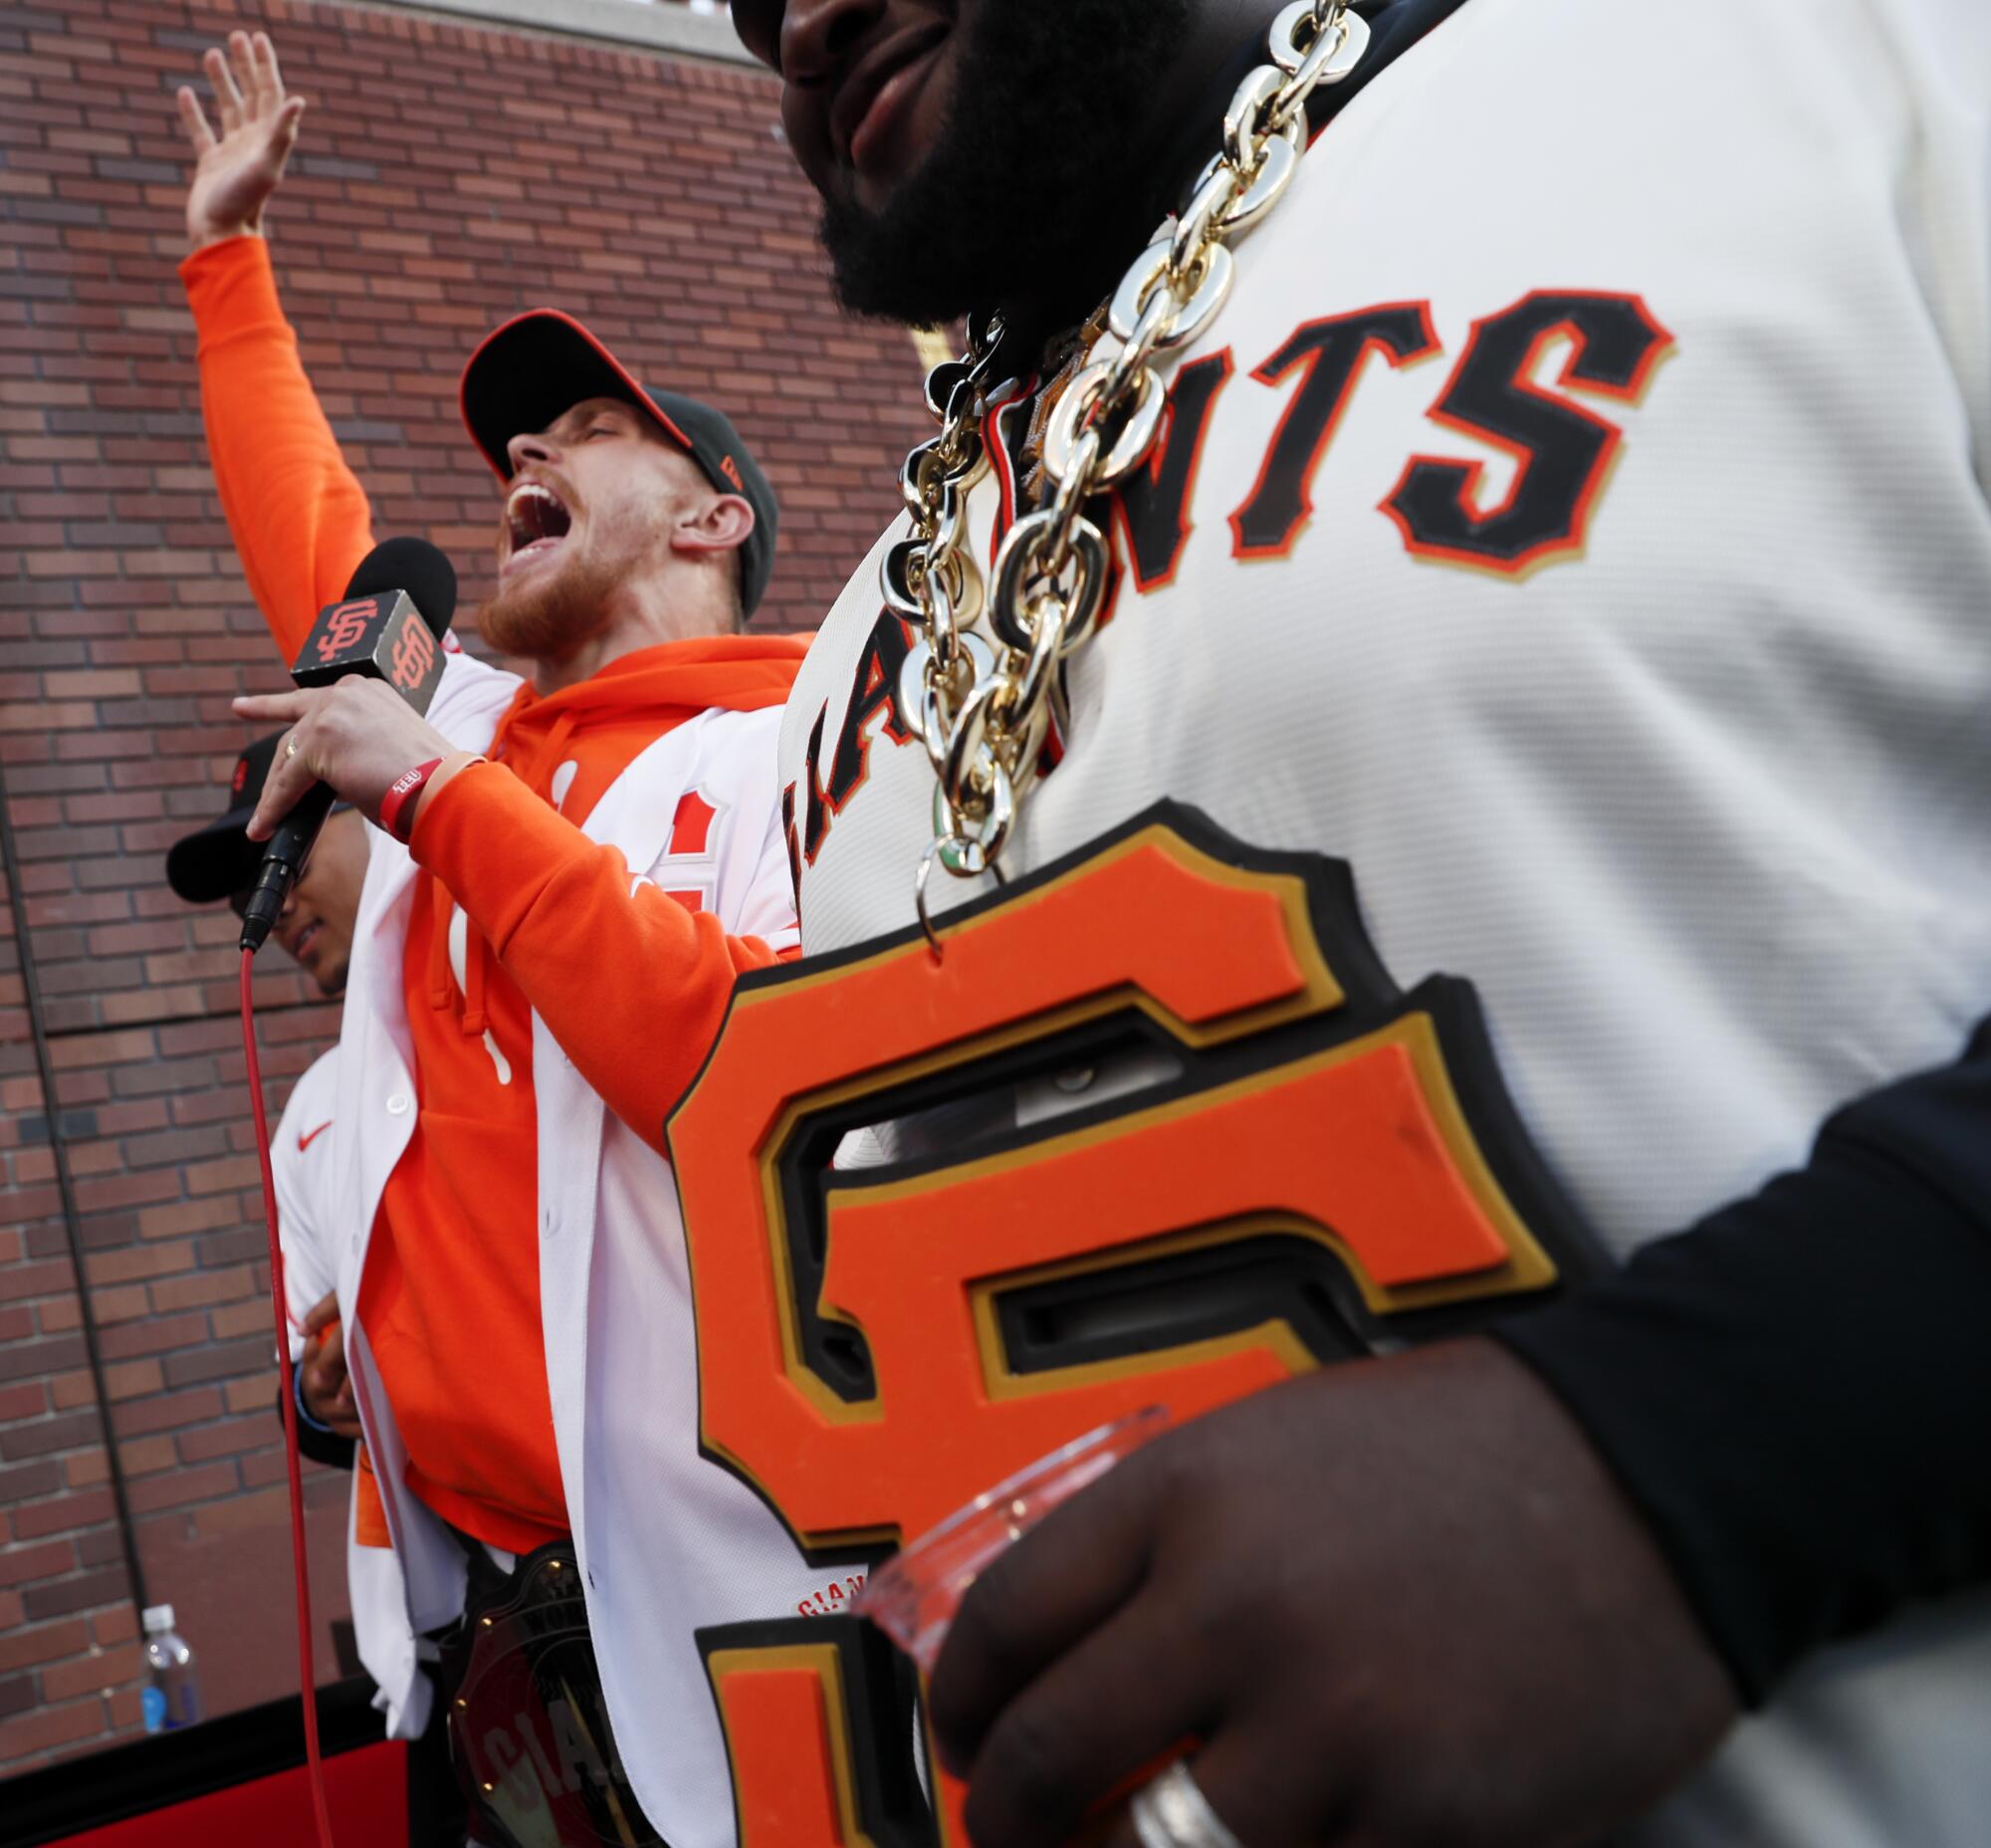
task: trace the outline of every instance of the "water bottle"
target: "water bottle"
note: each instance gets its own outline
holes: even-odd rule
[[[174,1610],[170,1604],[148,1607],[142,1614],[148,1682],[142,1693],[142,1711],[146,1732],[155,1733],[191,1726],[201,1720],[201,1704],[193,1652],[176,1631]]]

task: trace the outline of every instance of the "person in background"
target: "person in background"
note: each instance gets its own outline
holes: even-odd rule
[[[347,1580],[357,1648],[390,1732],[410,1738],[407,1808],[411,1848],[440,1848],[463,1841],[466,1824],[431,1676],[424,1673],[408,1637],[378,1488],[370,1467],[344,1358],[335,1284],[341,1254],[356,1232],[354,1216],[340,1209],[334,1191],[334,1119],[336,1044],[318,1055],[293,1086],[271,1144],[271,1162],[282,1245],[300,1453],[322,1465],[354,1473],[346,1532]],[[340,804],[329,816],[271,934],[332,1001],[343,997],[368,857],[367,828],[356,811]],[[263,853],[245,832],[283,734],[272,734],[249,745],[236,760],[224,812],[172,844],[165,863],[169,887],[190,905],[226,903],[240,917]]]

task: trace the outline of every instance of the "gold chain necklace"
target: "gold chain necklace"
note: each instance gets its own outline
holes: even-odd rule
[[[880,569],[886,605],[923,630],[900,675],[900,705],[921,731],[936,777],[932,839],[915,880],[918,915],[937,956],[942,949],[928,910],[928,882],[935,863],[964,879],[995,872],[1053,722],[1066,729],[1060,668],[1092,639],[1110,564],[1105,537],[1083,511],[1089,500],[1148,461],[1162,428],[1168,393],[1154,362],[1205,335],[1225,303],[1235,276],[1230,244],[1264,218],[1290,185],[1305,144],[1306,104],[1317,87],[1345,80],[1368,47],[1369,27],[1343,0],[1292,0],[1269,29],[1269,57],[1239,84],[1223,116],[1221,144],[1172,231],[1142,251],[1107,304],[1105,324],[1123,345],[1111,360],[1085,363],[1061,395],[1044,431],[1039,504],[1012,525],[996,555],[993,592],[987,590],[967,538],[967,496],[989,466],[982,432],[1001,325],[996,318],[970,319],[967,354],[933,368],[924,390],[941,434],[910,452],[899,483],[915,532],[889,549]],[[976,632],[986,612],[994,639]]]

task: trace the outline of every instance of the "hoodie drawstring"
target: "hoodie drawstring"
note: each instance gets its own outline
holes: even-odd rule
[[[453,901],[432,874],[424,872],[418,876],[430,882],[435,914],[434,926],[431,931],[427,974],[430,1007],[437,1012],[445,1011],[451,1003],[452,980],[448,957],[449,919]]]
[[[487,1024],[485,1009],[486,946],[483,934],[466,916],[465,955],[465,1006],[460,1029],[466,1038],[480,1038],[485,1034]]]

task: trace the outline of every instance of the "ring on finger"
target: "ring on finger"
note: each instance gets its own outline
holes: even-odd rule
[[[295,758],[298,754],[299,747],[294,734],[286,741],[286,760]]]
[[[1187,1763],[1178,1759],[1135,1793],[1130,1806],[1131,1821],[1143,1848],[1242,1848],[1242,1844],[1210,1804]]]

